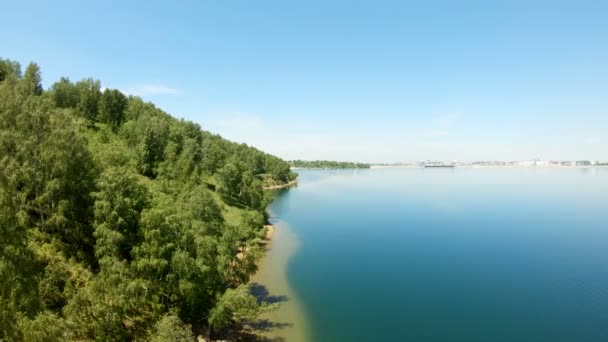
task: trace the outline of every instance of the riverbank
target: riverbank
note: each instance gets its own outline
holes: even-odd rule
[[[295,179],[287,183],[278,185],[269,186],[262,188],[265,190],[272,190],[286,188],[290,187],[296,184],[297,184],[297,179]]]
[[[308,341],[307,330],[308,323],[301,303],[288,283],[287,274],[289,261],[299,247],[299,242],[296,235],[290,230],[288,225],[281,221],[274,221],[272,225],[266,225],[266,236],[267,240],[266,251],[258,265],[258,270],[250,282],[253,294],[260,299],[273,303],[280,303],[279,309],[263,315],[253,326],[254,331],[261,341],[284,341],[293,342]]]

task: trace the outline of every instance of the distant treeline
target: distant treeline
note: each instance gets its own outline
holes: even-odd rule
[[[115,89],[103,89],[99,81],[88,78],[74,83],[64,77],[47,89],[43,89],[39,67],[32,62],[23,73],[18,62],[0,59],[0,341],[195,341],[198,335],[234,339],[227,335],[272,307],[251,295],[247,284],[262,253],[266,205],[270,196],[262,187],[287,183],[296,177],[287,162],[249,146],[231,142],[201,129],[198,124],[175,118],[140,98],[126,95]]]
[[[363,163],[347,162],[343,162],[323,160],[310,161],[298,160],[293,160],[289,162],[292,167],[299,168],[315,168],[330,169],[334,169],[365,168],[370,168],[370,164]]]

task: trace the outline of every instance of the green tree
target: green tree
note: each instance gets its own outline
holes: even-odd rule
[[[292,179],[292,175],[289,164],[278,160],[273,160],[270,167],[269,171],[272,175],[275,180],[281,183],[287,183]]]
[[[254,318],[266,306],[255,301],[243,286],[256,269],[262,249],[260,240],[264,234],[266,193],[262,191],[261,180],[280,178],[281,171],[290,166],[283,161],[244,144],[237,144],[202,130],[197,124],[173,118],[150,103],[108,89],[101,94],[99,81],[86,79],[74,84],[64,77],[46,92],[41,86],[39,68],[32,62],[22,76],[18,63],[0,59],[0,280],[0,340],[31,341],[78,340],[190,340],[192,328],[207,329],[211,323],[217,331],[228,327],[238,330],[239,325]]]
[[[95,250],[98,258],[111,257],[121,260],[130,259],[130,253],[138,238],[138,224],[140,213],[145,207],[148,201],[147,189],[138,183],[136,178],[123,169],[112,168],[103,173],[97,183],[98,191],[94,194],[95,202],[94,220],[95,230],[94,235],[96,239]]]
[[[23,90],[26,94],[31,95],[41,95],[43,90],[41,83],[41,77],[40,70],[37,64],[31,62],[26,69],[25,73],[21,82]]]
[[[17,79],[21,78],[21,68],[19,63],[14,61],[2,59],[0,57],[0,83],[6,79],[10,78]]]
[[[97,122],[98,117],[99,107],[99,103],[101,96],[101,87],[100,82],[89,78],[90,79],[85,79],[76,83],[76,87],[79,93],[79,101],[76,107],[77,113],[82,117],[86,119],[91,123]]]
[[[80,98],[80,91],[77,86],[70,82],[69,78],[63,77],[59,81],[54,83],[51,87],[51,93],[57,107],[64,108],[75,108],[79,104]]]
[[[140,148],[140,155],[138,164],[140,171],[142,174],[151,178],[156,178],[159,163],[163,161],[165,148],[167,144],[168,128],[165,122],[157,118],[152,118],[145,130]]]
[[[165,149],[165,159],[159,166],[159,174],[166,179],[195,182],[200,175],[201,171],[201,167],[200,167],[202,156],[200,145],[199,145],[192,139],[186,138],[181,144],[181,146],[174,142],[168,143]]]
[[[65,340],[69,337],[66,321],[57,314],[49,311],[45,311],[38,314],[34,319],[30,319],[27,317],[20,317],[19,324],[20,329],[23,333],[23,341],[50,342]]]
[[[99,108],[99,121],[110,125],[115,129],[122,124],[128,104],[127,97],[118,90],[114,89],[105,89],[100,99]]]
[[[160,319],[156,324],[153,331],[148,338],[152,342],[178,342],[195,341],[190,325],[184,324],[178,316],[174,314],[167,314]]]
[[[226,162],[227,154],[225,149],[217,138],[213,137],[209,137],[204,139],[202,148],[203,160],[203,167],[208,173],[213,174],[217,172]]]
[[[20,197],[16,192],[12,191],[11,178],[5,165],[1,163],[0,168],[0,278],[0,284],[0,340],[20,340],[22,336],[17,324],[20,312],[26,312],[32,314],[37,308],[36,277],[33,256],[27,248],[27,231],[25,227],[24,213],[19,209],[22,205]]]
[[[239,202],[240,198],[242,176],[241,172],[239,168],[235,162],[227,162],[222,168],[218,170],[217,175],[219,184],[218,188],[218,192],[226,199],[235,203]]]
[[[209,322],[212,328],[217,332],[229,327],[241,327],[243,323],[255,321],[262,313],[276,309],[276,305],[265,303],[259,303],[257,299],[250,292],[248,285],[242,285],[234,289],[228,289],[225,293],[220,296],[216,305],[211,311],[209,318]]]
[[[245,205],[250,208],[257,210],[263,209],[262,206],[264,197],[262,187],[262,182],[253,175],[251,171],[247,171],[243,173],[240,185],[241,189],[240,194],[240,201]]]

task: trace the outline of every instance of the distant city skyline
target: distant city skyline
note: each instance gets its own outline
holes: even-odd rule
[[[536,158],[551,160],[608,160],[608,43],[608,1],[513,1],[490,3],[478,1],[438,2],[376,1],[324,1],[286,2],[280,1],[180,2],[180,6],[167,2],[51,2],[27,0],[2,4],[7,29],[0,31],[1,57],[18,60],[24,65],[33,60],[42,68],[45,88],[64,75],[75,81],[88,76],[104,81],[101,85],[145,98],[172,115],[199,123],[202,127],[232,140],[246,143],[286,159],[331,160],[388,163],[406,160],[530,160]]]
[[[372,163],[372,165],[415,165],[427,163],[435,164],[439,163],[439,164],[443,163],[457,165],[491,165],[536,166],[561,166],[565,167],[576,166],[608,166],[608,160],[552,160],[534,159],[532,160],[482,160],[470,161],[448,160],[433,160],[411,161],[405,161],[393,163]]]

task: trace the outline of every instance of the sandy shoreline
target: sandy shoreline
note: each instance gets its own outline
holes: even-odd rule
[[[275,340],[293,342],[308,341],[308,331],[306,317],[301,304],[288,282],[287,275],[288,262],[295,253],[299,245],[296,235],[291,231],[286,223],[280,221],[270,225],[266,225],[267,250],[258,265],[258,270],[250,281],[253,293],[259,298],[276,303],[280,303],[279,309],[273,312],[264,314],[256,327],[256,333],[262,341],[267,340]]]
[[[279,189],[290,187],[296,184],[297,184],[297,179],[294,180],[284,184],[276,185],[265,187],[263,187],[264,190],[268,190]]]

